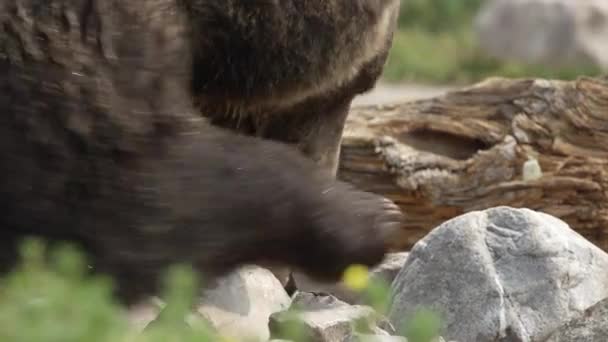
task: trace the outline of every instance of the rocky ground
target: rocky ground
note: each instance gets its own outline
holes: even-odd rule
[[[310,342],[375,341],[405,341],[402,328],[421,308],[439,314],[442,337],[436,336],[434,341],[487,342],[497,341],[598,342],[608,340],[608,255],[585,239],[557,218],[533,210],[498,207],[486,210],[470,212],[442,224],[417,243],[411,251],[389,255],[385,264],[371,271],[370,279],[387,281],[390,286],[389,305],[384,315],[364,304],[365,298],[336,284],[300,289],[290,296],[270,271],[256,266],[244,267],[223,279],[214,287],[204,292],[194,315],[207,320],[224,335],[240,341],[253,336],[257,342],[283,338],[284,329],[295,321],[303,323],[303,332]],[[148,322],[138,321],[142,328]]]

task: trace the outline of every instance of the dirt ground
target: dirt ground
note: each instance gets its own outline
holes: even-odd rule
[[[386,104],[390,103],[401,102],[436,96],[452,89],[454,87],[444,86],[432,86],[416,84],[396,84],[379,83],[372,91],[356,98],[353,102],[353,106],[362,105]]]

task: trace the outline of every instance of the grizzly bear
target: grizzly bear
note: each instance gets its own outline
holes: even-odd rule
[[[390,49],[399,11],[400,0],[340,0],[312,1],[279,0],[275,1],[252,1],[259,11],[252,16],[252,9],[235,1],[221,2],[214,6],[213,20],[222,30],[222,34],[205,35],[204,45],[212,49],[195,49],[192,91],[204,116],[209,117],[212,123],[247,134],[284,142],[294,145],[307,156],[335,175],[337,171],[342,131],[351,102],[355,96],[371,89],[379,78]],[[200,24],[201,19],[207,21],[210,15],[200,16],[193,8],[193,26],[205,31],[209,29],[209,24]],[[194,8],[198,1],[190,1]]]
[[[378,75],[387,52],[398,0],[157,0],[135,1],[111,0],[0,0],[0,175],[1,241],[0,266],[6,271],[14,264],[16,246],[25,236],[39,236],[51,241],[69,241],[84,247],[95,271],[111,275],[117,284],[117,297],[129,304],[157,291],[159,276],[172,263],[188,263],[207,276],[221,275],[243,264],[268,262],[286,264],[319,279],[338,279],[347,265],[355,263],[373,266],[382,260],[390,237],[402,218],[393,203],[334,179],[338,146],[347,105],[355,94],[370,88]],[[239,122],[249,122],[251,129],[243,129]]]

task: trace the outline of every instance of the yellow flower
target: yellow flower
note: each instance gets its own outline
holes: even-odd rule
[[[367,267],[363,265],[359,265],[355,264],[348,267],[345,271],[343,275],[343,281],[346,286],[351,289],[356,291],[360,291],[364,289],[368,286],[369,280],[369,271]]]

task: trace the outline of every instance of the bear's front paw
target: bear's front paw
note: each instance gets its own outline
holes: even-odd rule
[[[355,264],[364,265],[371,268],[379,264],[388,252],[403,221],[404,216],[398,206],[390,200],[375,194],[358,190],[346,183],[338,183],[325,193],[325,200],[321,210],[314,216],[312,229],[306,231],[306,244],[309,248],[305,258],[299,259],[301,270],[320,280],[339,280],[344,270],[349,266]]]
[[[392,201],[384,197],[380,197],[379,208],[375,216],[374,229],[378,231],[386,241],[390,244],[392,240],[397,234],[403,223],[405,217],[399,206]]]

